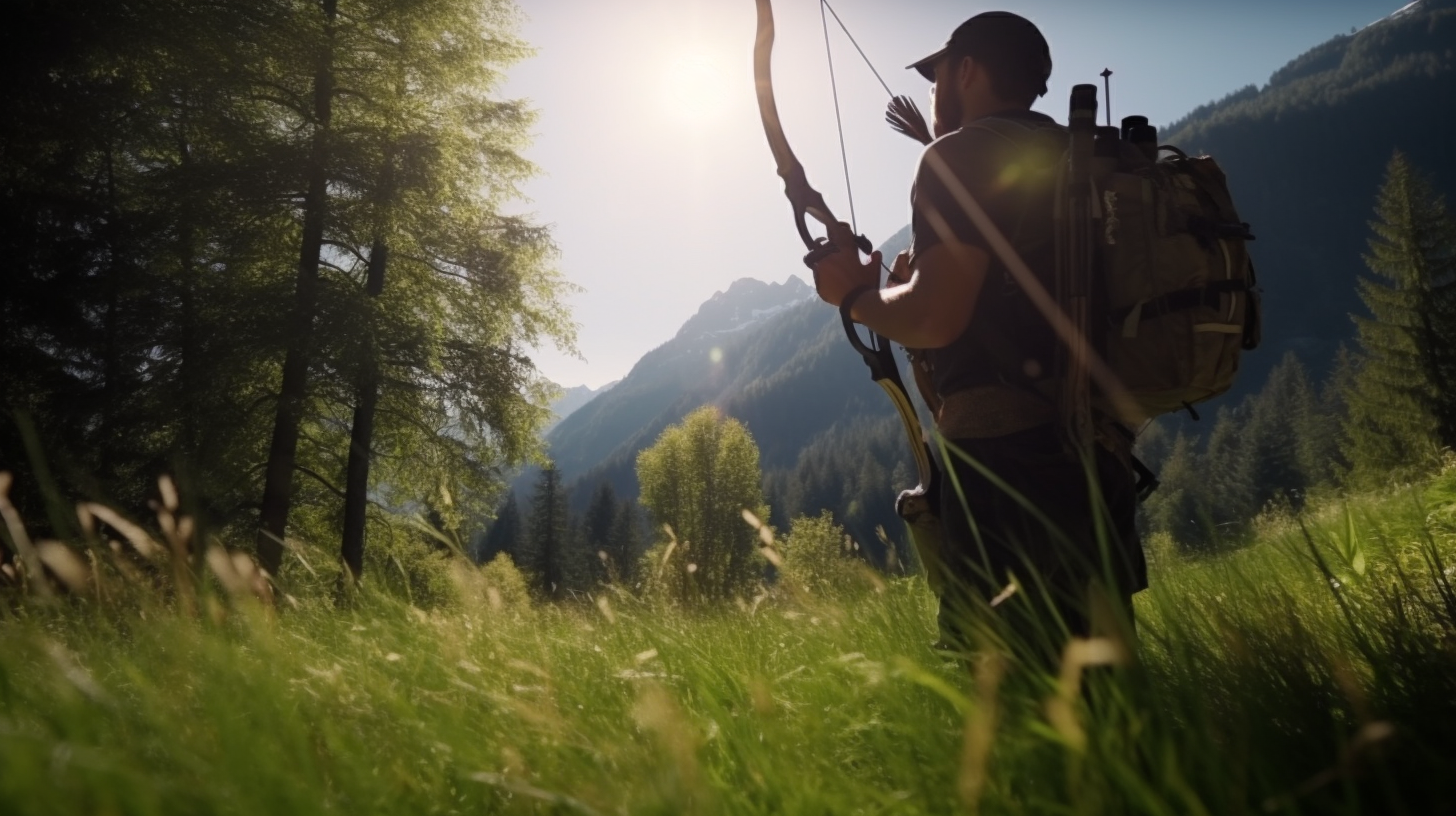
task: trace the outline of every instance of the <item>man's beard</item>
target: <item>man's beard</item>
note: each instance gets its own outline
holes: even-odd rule
[[[932,111],[934,134],[937,138],[959,129],[963,123],[964,109],[957,94],[951,93],[938,93],[934,95]]]

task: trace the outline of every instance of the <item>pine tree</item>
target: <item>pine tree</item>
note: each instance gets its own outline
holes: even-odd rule
[[[1299,463],[1310,487],[1329,487],[1337,484],[1348,470],[1348,463],[1341,448],[1341,424],[1349,411],[1344,398],[1352,386],[1356,360],[1347,347],[1342,344],[1337,351],[1332,368],[1317,396],[1300,419],[1299,442]]]
[[[1248,486],[1248,509],[1256,513],[1272,501],[1287,502],[1296,509],[1302,506],[1310,483],[1309,477],[1301,463],[1301,430],[1314,407],[1315,397],[1305,369],[1296,356],[1290,351],[1270,373],[1263,388],[1250,402],[1247,420],[1238,436],[1237,454],[1234,463],[1237,479]]]
[[[1361,360],[1346,399],[1350,410],[1344,428],[1352,482],[1371,485],[1392,477],[1407,478],[1435,465],[1441,449],[1456,446],[1456,392],[1446,387],[1456,376],[1456,224],[1431,185],[1397,150],[1390,162],[1378,198],[1369,253],[1364,258],[1373,277],[1360,279],[1359,292],[1371,316],[1355,318]]]
[[[1234,408],[1222,407],[1218,412],[1203,455],[1196,491],[1203,538],[1200,545],[1206,548],[1221,548],[1243,532],[1244,526],[1260,510],[1254,484],[1250,481],[1243,436],[1243,430],[1252,411],[1252,398],[1247,398]]]
[[[548,463],[537,482],[529,525],[529,551],[521,566],[535,574],[537,590],[546,598],[560,598],[565,589],[566,571],[563,566],[570,544],[570,530],[564,493],[559,473],[553,464]]]
[[[489,563],[499,553],[507,553],[515,562],[521,559],[526,534],[524,520],[519,509],[514,492],[510,492],[497,512],[495,520],[480,539],[473,555],[475,562],[479,564]]]
[[[1170,453],[1159,468],[1160,485],[1143,506],[1144,516],[1151,531],[1169,533],[1181,547],[1189,549],[1204,549],[1210,540],[1208,523],[1202,459],[1196,448],[1196,439],[1180,432],[1173,441]]]
[[[630,500],[623,500],[617,509],[609,539],[608,555],[617,572],[617,580],[626,585],[633,585],[638,575],[638,567],[642,552],[642,540],[640,514],[637,505]]]
[[[505,207],[534,168],[520,155],[533,117],[523,101],[499,98],[504,69],[528,51],[511,33],[515,13],[508,0],[255,0],[246,4],[80,0],[64,4],[22,3],[0,34],[10,72],[0,87],[0,176],[0,250],[8,264],[0,301],[0,414],[25,411],[57,469],[58,495],[104,497],[142,516],[159,471],[180,475],[189,513],[230,541],[254,538],[267,567],[277,570],[282,534],[322,541],[342,537],[345,560],[357,573],[366,536],[392,508],[430,506],[447,529],[493,510],[500,474],[535,449],[548,387],[532,368],[530,349],[570,340],[546,231]],[[0,458],[12,469],[20,441],[10,421],[0,422]]]
[[[608,582],[614,572],[620,574],[623,565],[613,556],[611,539],[619,507],[615,492],[608,481],[603,480],[594,493],[583,520],[583,540],[592,566],[592,585]]]

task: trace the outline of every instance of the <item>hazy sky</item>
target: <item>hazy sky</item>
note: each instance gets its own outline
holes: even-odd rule
[[[556,268],[583,290],[569,297],[584,361],[544,348],[535,357],[544,374],[562,385],[600,385],[623,376],[644,353],[669,339],[704,300],[742,276],[775,281],[808,273],[799,260],[803,252],[759,120],[751,78],[756,6],[753,0],[519,0],[526,18],[520,33],[538,52],[512,69],[505,94],[529,99],[540,114],[528,155],[542,174],[527,185],[523,208],[551,227],[560,252]],[[1035,107],[1064,122],[1069,88],[1112,68],[1112,117],[1143,113],[1159,126],[1247,84],[1263,85],[1273,71],[1314,45],[1385,16],[1405,4],[1386,0],[1022,0],[1000,4],[944,0],[831,0],[831,4],[894,92],[910,94],[926,109],[927,83],[903,66],[937,49],[959,22],[982,11],[1005,7],[1038,24],[1051,45],[1054,67],[1049,93]],[[773,0],[777,28],[773,72],[779,109],[789,140],[812,182],[841,219],[850,219],[818,0]],[[830,17],[830,33],[858,229],[878,244],[908,221],[908,184],[921,147],[882,124],[886,93]]]

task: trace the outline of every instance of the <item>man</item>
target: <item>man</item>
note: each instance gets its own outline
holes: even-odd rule
[[[880,253],[864,263],[853,249],[831,254],[815,267],[816,288],[825,302],[846,308],[854,320],[911,349],[920,349],[930,371],[930,401],[946,460],[941,495],[944,536],[940,619],[943,639],[965,646],[974,612],[992,603],[1025,645],[1055,660],[1068,635],[1110,634],[1116,620],[1131,622],[1131,594],[1145,585],[1146,572],[1134,525],[1135,493],[1125,442],[1107,421],[1099,421],[1099,442],[1085,463],[1061,435],[1052,372],[1057,346],[1044,299],[1039,304],[1029,289],[1053,290],[1056,245],[1053,218],[1058,166],[1067,143],[1066,129],[1029,107],[1045,91],[1052,65],[1046,40],[1030,21],[1005,11],[975,15],[955,30],[945,47],[910,66],[932,82],[932,141],[922,157],[912,191],[912,248],[897,258],[886,289],[879,288]],[[830,231],[833,245],[854,247],[851,230],[842,223]],[[1023,287],[1009,263],[1022,260],[1038,283]]]

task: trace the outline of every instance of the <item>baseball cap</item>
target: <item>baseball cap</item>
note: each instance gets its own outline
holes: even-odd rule
[[[1052,65],[1048,43],[1032,21],[1013,13],[1004,11],[990,11],[973,16],[957,27],[941,49],[906,67],[914,70],[933,82],[935,65],[943,57],[949,54],[969,56],[990,66],[992,71],[1017,73],[1040,87],[1038,95],[1045,93],[1045,84],[1051,73]]]

